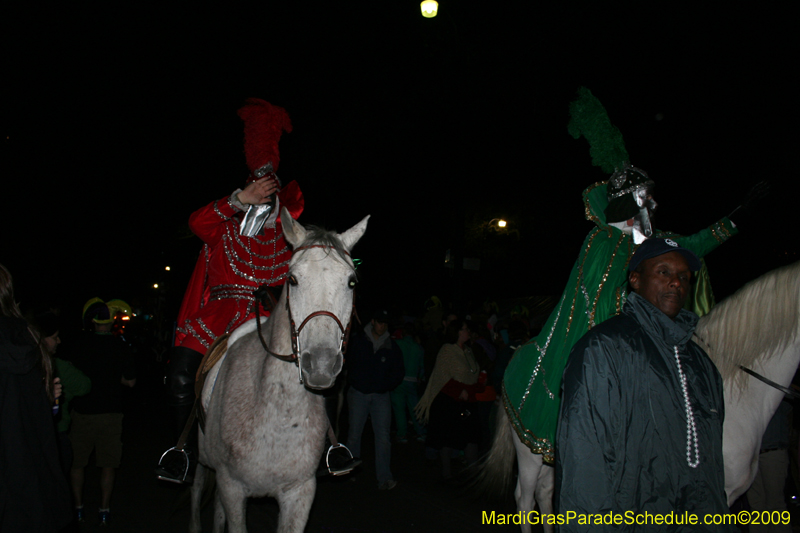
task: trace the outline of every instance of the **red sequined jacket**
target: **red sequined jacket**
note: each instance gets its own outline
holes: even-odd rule
[[[268,221],[261,234],[251,238],[239,235],[239,224],[243,211],[233,204],[230,196],[216,201],[192,213],[189,221],[190,229],[205,242],[185,295],[178,316],[176,346],[183,346],[204,354],[218,335],[232,331],[252,317],[253,291],[261,284],[282,285],[292,253],[284,238],[280,217],[270,226]],[[304,205],[303,195],[297,183],[292,181],[278,193],[279,207],[286,207],[295,220],[302,212]]]

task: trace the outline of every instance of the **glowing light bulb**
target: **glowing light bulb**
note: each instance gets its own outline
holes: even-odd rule
[[[432,18],[436,16],[438,11],[438,3],[434,0],[425,0],[420,4],[422,16],[426,18]]]

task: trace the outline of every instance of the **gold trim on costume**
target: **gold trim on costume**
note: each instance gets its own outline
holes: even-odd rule
[[[555,462],[553,445],[548,439],[538,437],[520,424],[518,415],[515,409],[511,406],[504,384],[502,390],[503,404],[507,415],[518,437],[533,453],[542,455],[543,462],[551,465]]]
[[[584,190],[582,195],[585,208],[585,215],[586,219],[591,221],[599,226],[604,223],[600,221],[599,217],[593,213],[590,205],[588,199],[589,194],[597,187],[607,184],[607,180],[603,181],[597,182],[591,185]]]
[[[602,291],[610,273],[611,268],[618,252],[620,246],[625,238],[625,234],[622,234],[619,239],[615,247],[610,260],[597,291],[589,318],[589,323],[590,329],[594,323],[594,319],[598,302]]]
[[[582,252],[583,258],[579,267],[578,271],[577,284],[575,289],[575,293],[573,297],[569,316],[565,334],[565,338],[568,336],[574,315],[575,306],[583,277],[583,270],[586,259],[588,255],[588,251],[591,247],[594,239],[603,229],[596,228],[590,238],[584,251]]]

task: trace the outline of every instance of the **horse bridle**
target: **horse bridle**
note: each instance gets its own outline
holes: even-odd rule
[[[287,283],[286,288],[286,302],[285,307],[289,317],[291,333],[292,353],[286,355],[278,354],[269,348],[262,334],[258,298],[255,303],[257,331],[259,339],[266,352],[272,356],[284,362],[293,362],[298,368],[300,384],[304,384],[302,373],[300,366],[299,335],[302,330],[311,319],[322,316],[327,316],[333,319],[342,333],[339,352],[343,354],[346,350],[352,323],[352,317],[356,315],[355,300],[355,289],[352,290],[353,294],[352,310],[345,328],[336,315],[329,311],[321,310],[310,313],[297,328],[291,309],[290,299],[291,283]],[[332,249],[333,247],[325,245],[311,245],[300,247],[294,250],[293,254],[303,250],[314,248]],[[345,254],[350,255],[346,250],[342,250]]]

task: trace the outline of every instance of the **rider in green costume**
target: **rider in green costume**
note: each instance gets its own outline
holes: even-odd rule
[[[627,264],[637,247],[632,236],[607,223],[605,216],[607,182],[600,182],[588,187],[583,194],[587,218],[597,225],[586,237],[579,256],[573,267],[566,287],[559,302],[539,334],[516,352],[505,373],[503,395],[505,409],[520,439],[535,453],[542,454],[545,462],[552,463],[554,455],[553,445],[560,400],[562,374],[572,347],[591,327],[619,313],[626,298]],[[727,217],[694,235],[684,237],[656,230],[654,236],[672,239],[701,258],[738,232]],[[706,314],[713,302],[704,265],[697,285],[693,287],[694,305],[690,309],[699,315]]]
[[[627,268],[629,260],[637,248],[631,228],[636,227],[645,237],[654,236],[672,239],[701,258],[738,232],[728,217],[689,237],[651,229],[648,217],[656,206],[649,194],[653,184],[643,171],[629,165],[620,132],[610,124],[603,108],[587,89],[581,88],[579,100],[571,105],[572,121],[569,128],[573,136],[585,135],[592,146],[592,156],[596,164],[605,169],[609,167],[598,162],[597,146],[611,138],[613,150],[606,150],[606,161],[614,161],[614,174],[609,181],[592,184],[583,193],[587,219],[596,224],[585,240],[561,298],[537,337],[518,349],[505,372],[502,398],[506,412],[521,441],[551,465],[554,458],[554,439],[560,404],[562,374],[572,347],[589,329],[620,312],[627,296]],[[686,306],[701,316],[709,311],[714,302],[704,264]],[[596,142],[598,131],[588,131],[576,116],[593,106],[591,128],[600,123],[600,143]],[[644,215],[644,222],[638,217],[637,210]],[[578,103],[584,108],[575,110]]]

